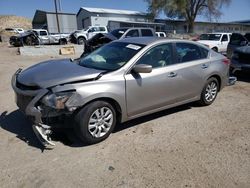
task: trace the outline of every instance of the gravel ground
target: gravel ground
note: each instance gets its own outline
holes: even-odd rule
[[[25,118],[17,109],[14,100],[14,95],[10,85],[11,76],[19,67],[24,68],[43,60],[50,59],[55,57],[26,57],[16,55],[16,48],[7,48],[5,44],[0,44],[0,139],[0,187],[85,187],[89,188],[108,187],[198,187],[223,187],[227,188],[236,187],[245,188],[250,187],[250,77],[241,78],[234,86],[227,87],[222,90],[213,104],[207,107],[199,107],[194,104],[189,104],[137,119],[121,125],[111,135],[106,141],[92,146],[84,146],[75,138],[72,131],[57,132],[53,138],[57,144],[54,150],[43,150],[32,131],[30,123]]]

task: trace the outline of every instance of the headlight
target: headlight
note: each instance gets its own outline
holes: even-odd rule
[[[73,92],[61,92],[59,93],[51,93],[44,96],[41,101],[44,105],[51,107],[55,109],[63,109],[65,108],[65,104],[70,97],[75,93]]]

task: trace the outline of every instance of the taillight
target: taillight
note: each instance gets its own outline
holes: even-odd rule
[[[230,60],[226,58],[224,60],[223,58],[223,63],[227,65],[230,65]]]

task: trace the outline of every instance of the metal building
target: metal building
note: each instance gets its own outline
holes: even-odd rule
[[[109,26],[109,22],[111,21],[122,22],[147,22],[146,15],[146,14],[141,12],[135,11],[123,10],[111,9],[97,8],[81,7],[76,16],[77,16],[77,23],[78,29],[81,29],[86,28],[89,26]]]
[[[33,29],[46,29],[51,33],[58,33],[57,21],[55,12],[49,12],[40,10],[36,10],[35,14],[32,21],[32,25]],[[70,13],[66,13],[58,12],[58,16],[60,31],[62,33],[70,33],[78,29],[77,28],[76,14]]]

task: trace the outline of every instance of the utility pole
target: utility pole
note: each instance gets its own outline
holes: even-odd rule
[[[54,0],[55,6],[55,10],[57,23],[58,33],[60,34],[61,33],[60,30],[59,20],[57,8],[57,0]]]

